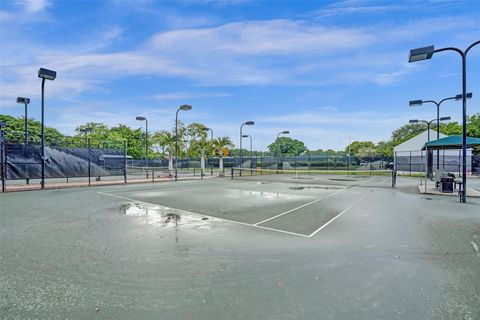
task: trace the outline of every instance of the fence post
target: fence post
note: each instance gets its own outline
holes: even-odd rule
[[[126,144],[126,140],[124,140],[123,145],[124,167],[124,183],[127,183],[127,153]]]
[[[443,151],[442,160],[442,170],[445,170],[445,150],[441,150]]]
[[[408,152],[410,153],[409,160],[410,158],[409,163],[410,163],[409,168],[409,174],[411,177],[412,173],[412,151]]]
[[[87,138],[87,142],[88,160],[88,186],[91,186],[91,157],[90,142],[90,138]]]
[[[308,168],[309,173],[310,171],[310,151],[308,151],[308,163],[307,161]]]
[[[1,164],[2,184],[2,192],[5,192],[6,184],[6,153],[4,139],[4,132],[1,128],[0,131],[0,152]]]

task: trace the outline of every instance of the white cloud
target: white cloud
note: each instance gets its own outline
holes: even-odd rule
[[[43,11],[51,5],[50,1],[46,0],[16,0],[21,4],[22,4],[27,12],[34,13],[38,12]]]
[[[231,96],[231,94],[223,92],[168,92],[170,93],[165,93],[154,95],[152,98],[156,100],[181,100],[187,99],[210,98],[218,98]]]
[[[233,54],[248,55],[277,54],[317,54],[322,52],[326,53],[346,49],[366,46],[374,41],[376,37],[361,29],[317,26],[302,21],[282,20],[268,20],[264,21],[254,21],[230,23],[215,28],[189,29],[172,31],[158,34],[151,38],[150,45],[153,50],[171,50],[176,51],[180,48],[189,51],[194,48],[196,54],[206,53],[210,54],[221,53],[227,55]]]

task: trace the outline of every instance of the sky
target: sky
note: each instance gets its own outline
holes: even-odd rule
[[[23,116],[23,106],[16,103],[16,96],[30,97],[29,116],[40,120],[40,96],[41,80],[36,76],[40,66],[57,71],[57,78],[45,84],[45,124],[72,136],[76,127],[87,122],[102,122],[111,126],[125,124],[135,128],[144,127],[135,117],[148,117],[150,132],[173,128],[178,105],[191,104],[193,110],[179,113],[183,123],[200,122],[213,129],[215,136],[230,136],[238,147],[239,127],[244,121],[254,120],[255,126],[244,127],[244,133],[253,136],[253,149],[265,151],[280,131],[289,130],[292,138],[302,140],[310,150],[323,149],[343,150],[350,141],[387,141],[394,130],[414,119],[432,120],[437,116],[433,103],[410,109],[407,101],[416,99],[437,100],[461,93],[461,57],[452,51],[438,53],[430,60],[408,64],[409,49],[431,45],[464,49],[480,38],[480,1],[468,1],[258,1],[238,0],[130,1],[97,1],[1,0],[0,5],[0,110],[2,114]],[[468,91],[473,93],[473,99],[469,100],[467,114],[480,113],[480,44],[469,52],[467,62]],[[453,121],[461,121],[461,102],[449,101],[441,106],[441,116],[451,116]]]

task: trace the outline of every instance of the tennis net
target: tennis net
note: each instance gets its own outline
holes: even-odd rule
[[[231,168],[231,179],[238,180],[246,180],[255,181],[263,183],[275,183],[273,182],[288,183],[298,185],[310,185],[343,186],[347,187],[351,186],[388,188],[395,187],[396,179],[396,172],[391,170],[371,170],[365,171],[351,170],[353,171],[341,170],[330,171],[322,170],[300,170],[290,169],[286,170],[282,169],[277,170],[273,169],[263,169],[259,168],[255,169],[245,168]]]
[[[169,172],[168,167],[145,167],[127,166],[127,175],[131,178],[140,178],[138,179],[145,178],[156,178],[165,177],[169,175]]]

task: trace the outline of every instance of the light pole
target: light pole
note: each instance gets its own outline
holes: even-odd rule
[[[192,109],[192,106],[186,104],[179,107],[176,112],[175,129],[175,148],[176,152],[175,159],[175,180],[176,182],[178,178],[177,174],[178,168],[178,115],[179,111],[188,111]]]
[[[210,131],[211,133],[211,140],[213,143],[213,129],[208,127],[205,127],[201,129],[205,131]]]
[[[288,131],[282,131],[281,133],[280,131],[277,135],[276,141],[278,140],[280,135],[284,134],[287,135],[285,134],[290,134],[290,132]],[[282,153],[279,147],[279,152],[281,157],[282,155]]]
[[[17,98],[16,102],[24,104],[25,116],[25,145],[28,145],[28,117],[27,106],[30,102],[30,100],[29,98],[21,97],[17,97]]]
[[[288,131],[281,131],[283,132],[279,132],[277,135],[277,139],[278,139],[280,135],[284,134],[287,135],[285,134],[290,134],[290,132]]]
[[[41,93],[41,189],[44,189],[45,181],[45,144],[44,123],[44,90],[45,80],[49,80],[53,81],[56,77],[56,72],[48,69],[40,68],[38,72],[38,78],[42,78]]]
[[[242,134],[242,138],[250,138],[250,167],[252,164],[253,157],[252,146],[252,136],[248,134],[244,134],[243,136]]]
[[[445,98],[439,101],[439,102],[432,100],[413,100],[409,102],[409,106],[412,107],[420,106],[424,103],[432,103],[436,105],[437,109],[437,124],[436,128],[437,134],[437,140],[439,139],[440,119],[440,106],[444,101],[451,100],[457,100],[457,101],[462,99],[462,94],[459,94],[454,97]],[[439,150],[437,150],[437,169],[439,169]],[[472,93],[467,93],[467,99],[473,98],[472,97]]]
[[[416,120],[418,119],[413,120],[409,120],[409,123],[417,123],[422,122],[427,124],[428,138],[428,142],[430,142],[430,127],[432,123],[433,122],[438,120],[441,121],[446,121],[451,119],[451,117],[443,117],[439,119],[433,119],[429,121],[425,120]],[[431,159],[430,155],[433,153],[428,152],[427,155],[427,163],[430,164],[430,159]],[[432,174],[430,170],[428,170],[430,167],[427,165],[427,176],[430,178]],[[426,182],[425,180],[425,184],[426,186]]]
[[[203,130],[206,131],[210,131],[211,133],[211,142],[213,148],[213,129],[208,127],[204,127]],[[210,159],[211,175],[213,175],[213,161],[214,160]],[[213,155],[211,153],[209,157]]]
[[[242,129],[244,125],[253,125],[256,123],[253,121],[245,121],[240,127],[240,169],[242,166],[242,135],[243,137]],[[241,175],[241,170],[240,173]]]
[[[425,123],[427,124],[428,138],[428,142],[430,142],[430,127],[432,123],[433,122],[438,120],[441,121],[447,121],[451,119],[451,117],[447,116],[449,117],[442,117],[438,119],[436,118],[429,121],[425,120],[419,120],[417,119],[413,120],[409,120],[409,123],[418,123],[420,122]]]
[[[467,171],[466,170],[466,123],[467,103],[466,70],[466,61],[467,55],[471,48],[479,44],[480,44],[480,40],[470,45],[465,51],[459,49],[454,47],[449,47],[438,49],[434,49],[433,45],[431,46],[420,48],[410,50],[409,58],[409,62],[414,62],[429,59],[433,56],[434,53],[445,51],[454,51],[460,54],[462,59],[462,102],[463,106],[462,111],[462,151],[463,155],[462,164],[463,168],[462,173],[462,182],[463,188],[460,194],[460,201],[465,204],[466,200],[466,180],[467,182],[466,175]]]
[[[5,192],[6,182],[6,165],[5,156],[4,133],[4,129],[6,126],[6,122],[4,121],[0,121],[0,160],[1,166],[0,166],[2,182],[2,192]]]
[[[148,158],[148,121],[146,117],[141,116],[137,116],[136,119],[136,120],[141,121],[145,121],[145,129],[146,133],[145,140],[146,160],[146,176],[148,180],[148,165],[149,167]]]

